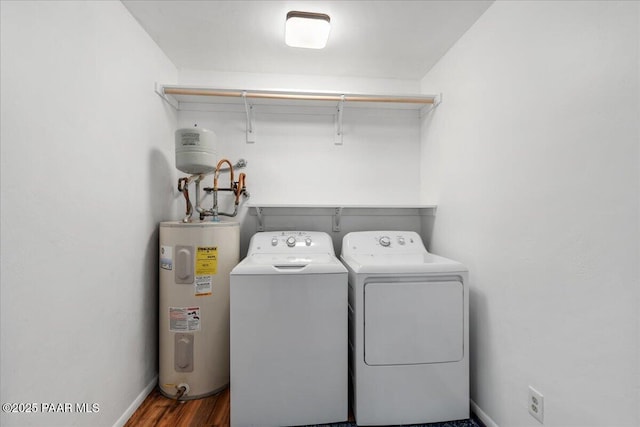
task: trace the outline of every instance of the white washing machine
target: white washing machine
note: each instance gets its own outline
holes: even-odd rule
[[[335,255],[332,241],[328,234],[320,232],[287,232],[259,232],[251,238],[247,257],[233,269],[230,275],[230,348],[231,426],[282,426],[329,423],[346,421],[348,417],[348,350],[347,271]]]
[[[351,232],[344,236],[341,257],[349,272],[349,317],[350,375],[353,387],[353,412],[358,425],[389,425],[427,423],[469,418],[469,365],[467,269],[460,263],[428,253],[418,233],[398,231]]]

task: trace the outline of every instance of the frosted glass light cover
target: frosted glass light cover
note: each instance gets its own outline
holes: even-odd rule
[[[288,46],[315,49],[321,49],[326,46],[330,29],[330,19],[328,15],[319,13],[299,12],[292,11],[287,14],[285,30],[285,42]]]

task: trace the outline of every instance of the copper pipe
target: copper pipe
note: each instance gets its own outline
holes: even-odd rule
[[[243,192],[245,190],[245,186],[246,174],[244,173],[240,173],[238,181],[236,193],[235,204],[238,205],[239,203],[240,196]]]
[[[233,166],[229,160],[227,159],[221,159],[217,164],[214,176],[214,183],[213,190],[216,191],[218,190],[218,179],[220,171],[222,164],[226,163],[229,165],[230,177],[230,182],[233,183],[234,177]]]
[[[183,222],[189,222],[192,215],[193,209],[192,205],[190,200],[188,186],[191,178],[184,178],[178,179],[178,191],[182,193],[185,199],[186,205],[186,215],[184,219],[183,217]]]

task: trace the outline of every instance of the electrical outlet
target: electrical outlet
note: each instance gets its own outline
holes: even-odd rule
[[[535,418],[543,425],[544,404],[543,395],[532,387],[529,385],[529,390],[528,409],[529,413]]]

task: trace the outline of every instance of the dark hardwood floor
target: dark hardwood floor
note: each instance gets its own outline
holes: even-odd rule
[[[179,401],[167,398],[160,393],[157,388],[151,392],[125,425],[125,427],[153,427],[223,427],[228,427],[230,423],[230,398],[229,387],[215,395],[195,400]]]
[[[215,395],[199,399],[184,401],[177,401],[163,396],[156,387],[148,396],[127,422],[124,427],[230,427],[230,392],[228,387]],[[354,418],[350,410],[348,422],[353,422]]]
[[[200,399],[184,401],[177,401],[163,396],[156,387],[148,396],[127,422],[124,427],[230,427],[230,394],[229,387],[215,395]],[[477,418],[473,417],[472,419],[430,424],[429,427],[485,427]],[[348,421],[344,423],[337,423],[330,426],[346,426],[355,427],[354,417],[350,409]],[[423,424],[414,426],[419,427],[428,426]]]

